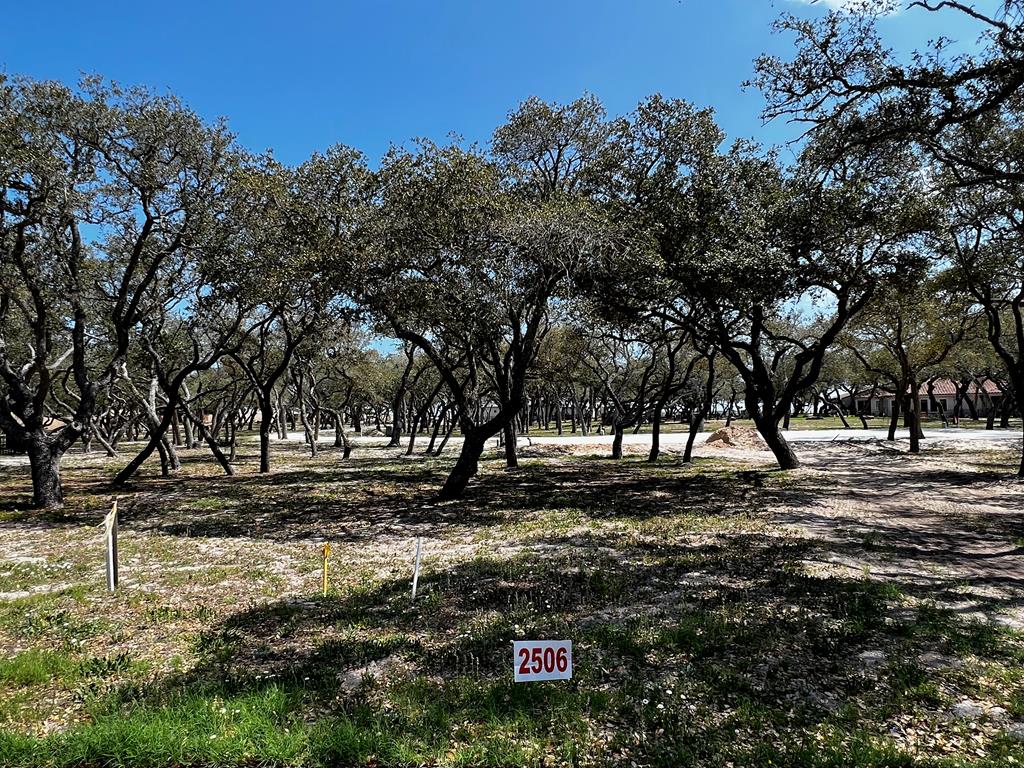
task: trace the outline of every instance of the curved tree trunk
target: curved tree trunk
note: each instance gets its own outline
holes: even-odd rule
[[[441,429],[444,423],[445,417],[451,405],[446,403],[439,411],[435,420],[431,437],[427,447],[425,451],[426,455],[432,455],[434,450],[435,445]]]
[[[788,470],[799,468],[800,462],[791,446],[782,434],[777,422],[769,416],[755,418],[755,424],[770,449],[778,462],[781,469]]]
[[[449,424],[444,437],[434,453],[435,456],[440,456],[443,450],[446,446],[449,440],[461,418],[463,412],[461,407],[456,410],[456,411]]]
[[[685,446],[682,462],[688,464],[692,462],[692,454],[696,436],[703,429],[704,421],[704,417],[696,418],[691,415],[687,439]]]
[[[453,500],[461,497],[470,480],[475,477],[478,471],[479,460],[485,447],[486,439],[476,432],[472,432],[465,435],[458,460],[447,478],[438,497],[443,500]]]
[[[614,435],[612,445],[612,451],[611,458],[614,460],[618,460],[623,458],[623,439],[624,429],[622,425],[617,422],[613,423],[613,431]]]
[[[183,413],[185,417],[184,423],[187,425],[194,424],[200,435],[210,449],[215,458],[227,475],[232,476],[235,474],[233,467],[221,450],[216,440],[202,422],[200,418],[196,418],[186,406],[183,406]]]
[[[347,459],[351,456],[352,446],[344,428],[344,422],[342,410],[334,411],[335,425],[335,447],[343,447],[343,459]]]

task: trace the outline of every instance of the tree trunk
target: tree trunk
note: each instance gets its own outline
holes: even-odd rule
[[[259,405],[261,413],[260,436],[260,466],[259,473],[265,474],[270,472],[270,437],[271,423],[273,416],[273,405],[269,397],[260,400]],[[283,414],[281,414],[283,423]]]
[[[755,424],[777,460],[781,469],[788,470],[799,468],[800,462],[792,448],[783,436],[778,424],[772,417],[768,416],[755,419]]]
[[[1010,395],[1004,394],[1002,401],[1000,412],[1000,429],[1008,429],[1010,425],[1010,419],[1014,404],[1014,398]]]
[[[171,441],[167,439],[166,430],[164,430],[163,444],[166,451],[169,466],[172,471],[177,471],[181,469],[180,459]]]
[[[396,447],[400,446],[402,427],[402,406],[401,401],[402,395],[392,404],[392,428],[389,442],[386,447]]]
[[[683,462],[687,464],[692,463],[692,453],[696,436],[704,427],[705,420],[710,414],[713,408],[715,381],[714,359],[715,355],[713,353],[708,359],[708,376],[705,383],[704,398],[698,409],[691,413],[688,435],[683,458]]]
[[[287,439],[287,426],[285,410],[281,395],[279,393],[276,398],[277,403],[276,414],[276,424],[278,435],[278,439],[283,440]],[[264,411],[261,405],[261,419],[267,419],[269,413],[272,420],[273,418],[272,411]],[[268,423],[267,429],[268,441],[270,426]],[[261,426],[261,436],[263,430]]]
[[[920,397],[918,393],[918,385],[916,381],[911,381],[910,385],[912,394],[912,398],[910,414],[910,453],[915,454],[920,453],[920,441],[923,436],[921,428],[921,420]]]
[[[123,486],[135,473],[154,451],[158,449],[161,451],[161,462],[163,470],[166,463],[166,456],[164,452],[163,441],[163,436],[159,434],[157,435],[152,435],[143,450],[128,463],[115,477],[112,483],[115,487]]]
[[[185,448],[190,450],[196,448],[198,443],[194,435],[191,422],[187,417],[182,420],[182,426],[185,442]]]
[[[431,437],[425,452],[426,455],[432,455],[434,450],[435,445],[447,413],[451,404],[446,404],[439,411],[435,420]]]
[[[477,475],[479,460],[485,446],[486,439],[475,433],[470,433],[465,435],[459,457],[451,472],[447,478],[439,494],[440,500],[453,500],[461,497],[470,480]]]
[[[172,446],[177,447],[182,445],[181,436],[181,431],[177,411],[175,410],[172,416],[172,421],[171,425],[172,429]]]
[[[347,459],[351,456],[352,446],[344,428],[344,422],[342,412],[339,410],[334,412],[335,424],[335,447],[343,447],[343,460]]]
[[[895,441],[901,405],[901,399],[898,397],[894,397],[893,401],[887,438],[887,441]]]
[[[839,418],[842,424],[844,429],[849,429],[851,428],[848,420],[845,414],[841,403],[841,399],[837,397],[836,401],[829,400],[832,408]]]
[[[657,461],[660,453],[660,430],[663,406],[661,403],[655,409],[652,418],[652,439],[650,452],[647,460],[652,463]]]
[[[417,417],[414,417],[410,430],[407,450],[405,455],[409,456],[413,455],[415,442],[419,425]]]
[[[117,456],[117,452],[111,442],[104,436],[100,430],[94,427],[94,434],[95,438],[105,450],[108,458],[113,458]]]
[[[440,456],[443,450],[446,446],[450,438],[461,418],[464,410],[460,407],[456,409],[456,410],[448,425],[445,435],[440,444],[436,449],[434,453],[435,456]]]
[[[39,509],[57,509],[63,506],[64,499],[60,478],[60,453],[54,450],[45,434],[31,432],[26,441],[30,464],[33,489],[33,507]]]
[[[613,425],[614,436],[612,446],[612,453],[611,458],[614,460],[618,460],[623,458],[623,438],[624,428],[620,423],[616,422]]]
[[[184,423],[186,427],[194,423],[197,430],[202,438],[210,449],[215,458],[227,475],[234,476],[234,469],[219,447],[215,438],[206,428],[202,421],[202,417],[195,417],[187,407],[183,405]]]
[[[1017,475],[1018,481],[1024,482],[1024,447],[1022,447],[1022,454],[1021,463]],[[1024,424],[1022,424],[1022,429],[1024,429]]]
[[[517,445],[517,440],[514,420],[504,427],[504,444],[506,464],[507,468],[518,468]]]
[[[683,463],[688,464],[692,462],[692,454],[696,436],[702,431],[704,424],[704,414],[702,413],[698,416],[696,412],[691,415],[687,439],[685,446],[683,458]]]

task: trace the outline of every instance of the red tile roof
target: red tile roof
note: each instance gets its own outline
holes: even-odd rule
[[[991,396],[1000,396],[1002,392],[1001,388],[994,382],[989,379],[983,379],[980,388],[977,382],[971,381],[967,387],[967,393],[973,399],[983,392]],[[933,393],[934,397],[956,397],[957,383],[950,379],[939,379],[934,382]],[[879,387],[875,397],[886,398],[892,398],[894,391]],[[928,383],[920,384],[918,392],[921,397],[928,397]],[[866,398],[870,393],[870,389],[866,388],[857,391],[855,396],[859,398]]]

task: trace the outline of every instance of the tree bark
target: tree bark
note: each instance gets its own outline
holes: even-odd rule
[[[477,475],[479,460],[484,450],[486,439],[474,431],[465,435],[460,454],[457,461],[442,487],[439,496],[440,500],[451,500],[460,498],[471,479]]]
[[[660,453],[660,430],[663,406],[659,404],[655,409],[652,418],[652,436],[651,447],[647,461],[652,463],[657,461]]]
[[[892,412],[890,418],[887,441],[895,441],[901,407],[901,400],[898,396],[893,398]]]
[[[440,456],[443,450],[446,446],[450,438],[461,418],[463,413],[462,407],[459,407],[451,419],[441,443],[439,444],[434,453],[435,456]]]
[[[788,470],[799,468],[800,462],[790,444],[786,440],[774,419],[770,417],[756,417],[755,423],[761,435],[772,451],[781,469]]]
[[[259,399],[259,405],[261,414],[260,435],[260,466],[259,473],[265,474],[270,472],[270,436],[271,424],[273,417],[273,404],[268,397]]]
[[[910,453],[915,454],[920,453],[920,441],[923,436],[921,428],[921,420],[920,397],[918,393],[918,385],[916,381],[911,381],[910,385],[912,394],[910,428]]]
[[[33,432],[27,438],[27,451],[29,456],[33,489],[33,506],[38,509],[57,509],[63,506],[64,499],[60,478],[60,453],[53,450],[50,439],[44,434]]]
[[[335,425],[335,447],[343,447],[343,460],[347,460],[351,456],[352,447],[351,443],[345,431],[342,410],[334,411]]]
[[[688,464],[692,462],[692,454],[696,436],[703,428],[705,419],[702,413],[700,417],[691,416],[687,439],[682,460],[684,464]]]
[[[623,458],[623,439],[624,429],[622,425],[617,422],[613,423],[613,432],[614,434],[612,446],[612,453],[611,458],[614,460],[618,460]]]
[[[687,464],[692,463],[692,453],[696,436],[703,429],[706,418],[711,413],[713,406],[715,382],[714,353],[708,359],[708,375],[705,385],[704,398],[699,407],[699,411],[692,412],[689,426],[689,430],[683,458],[683,462]]]
[[[227,475],[232,476],[235,474],[233,467],[219,447],[215,438],[206,428],[201,417],[195,417],[187,406],[183,406],[183,412],[185,416],[184,425],[195,424],[197,430],[204,441],[210,449],[215,458]]]
[[[439,411],[435,420],[431,437],[425,452],[426,455],[432,455],[434,450],[435,445],[441,429],[444,423],[446,415],[451,405],[446,403]]]
[[[504,427],[504,450],[507,468],[518,468],[517,443],[517,439],[514,421]]]

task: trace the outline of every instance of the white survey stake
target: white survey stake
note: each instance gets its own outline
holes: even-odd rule
[[[513,641],[513,658],[514,682],[520,682],[571,679],[573,671],[572,644],[571,640],[525,640],[523,641]]]

